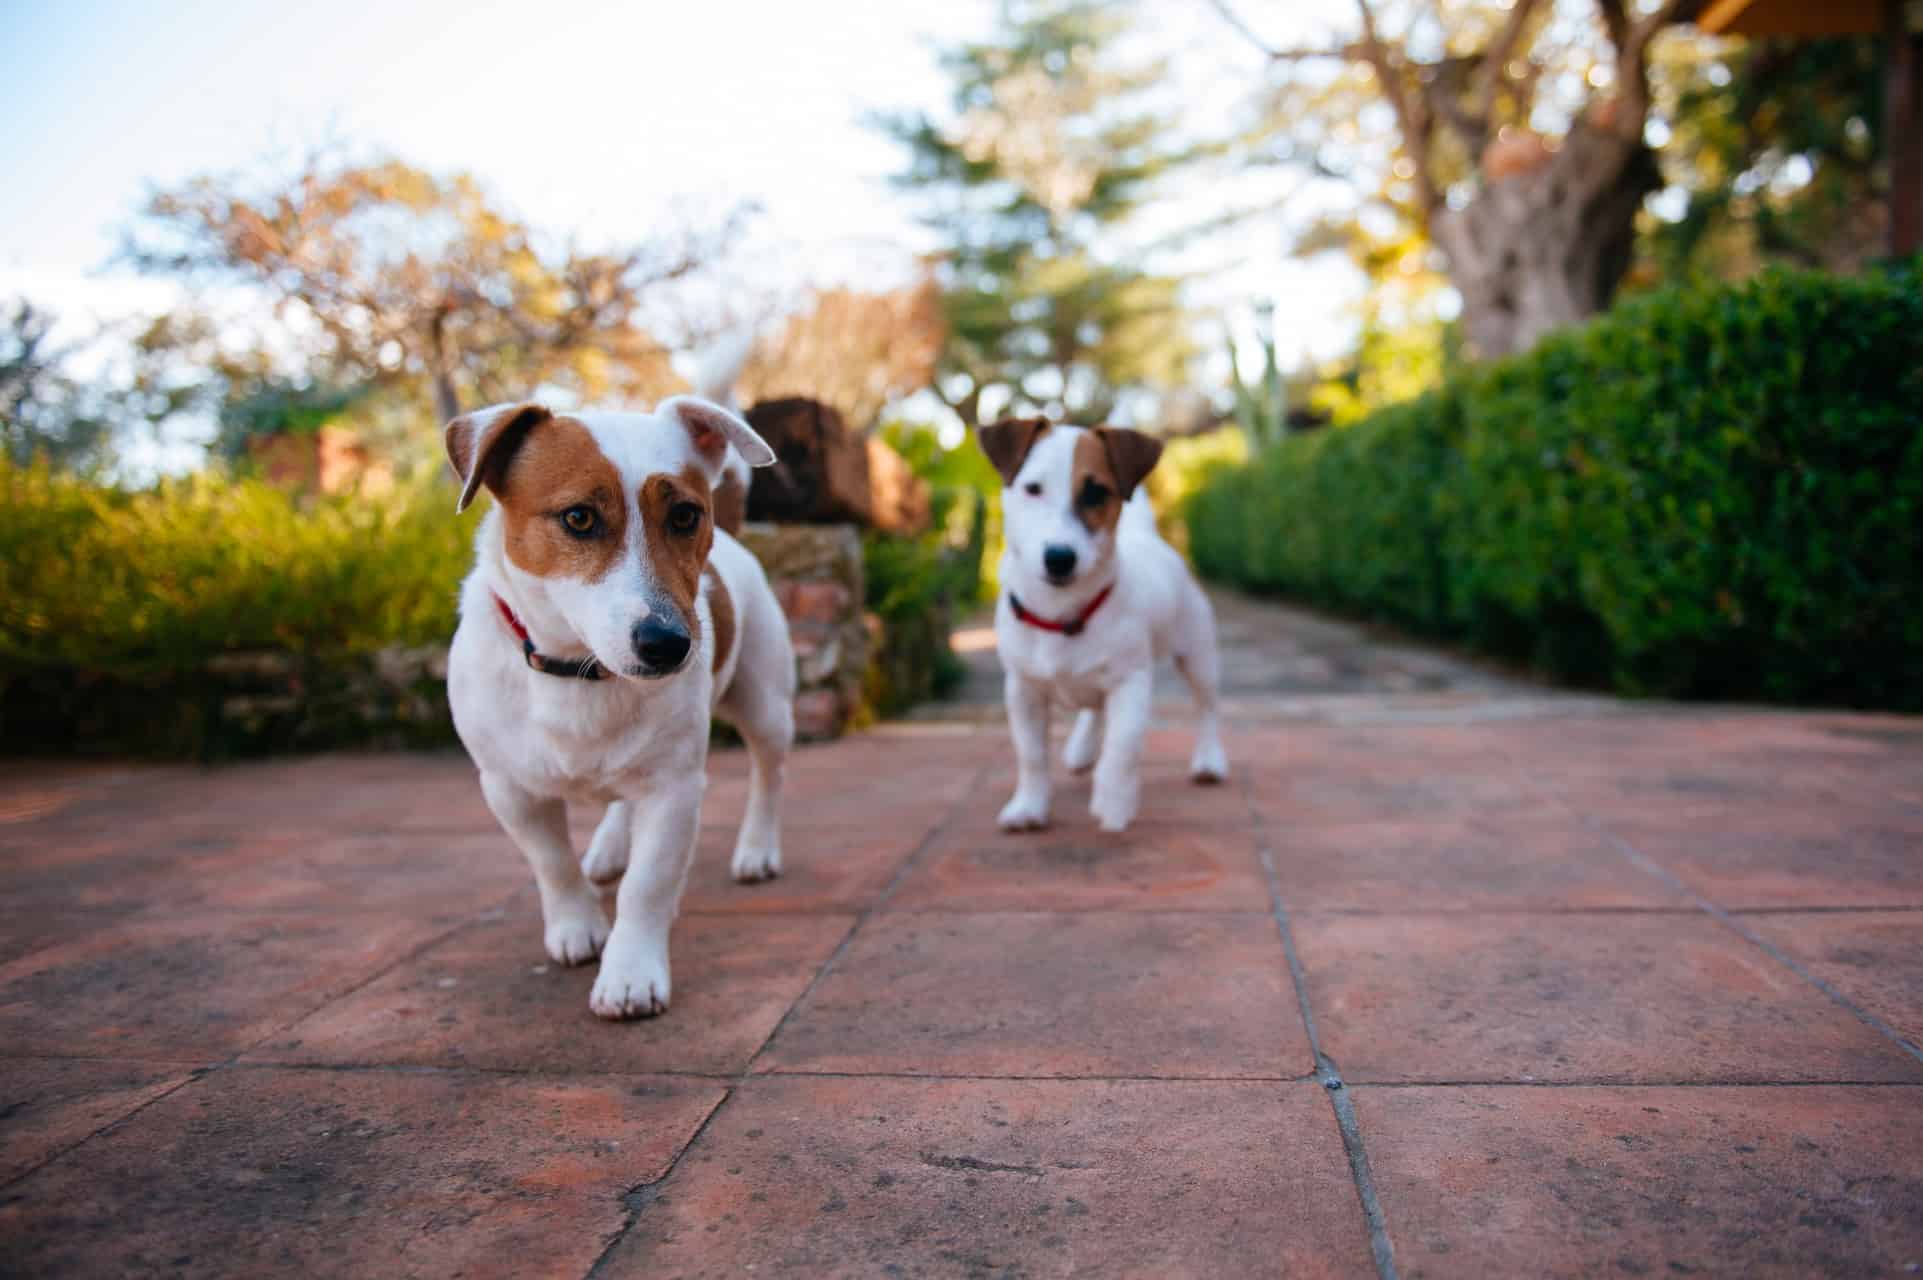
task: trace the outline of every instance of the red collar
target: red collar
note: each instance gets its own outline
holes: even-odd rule
[[[539,654],[525,626],[505,601],[496,593],[494,600],[505,623],[522,644],[527,666],[542,674],[595,681],[606,679],[609,675],[592,657],[577,659],[556,659]]]
[[[1076,617],[1063,621],[1057,621],[1041,617],[1028,610],[1011,591],[1008,597],[1013,613],[1019,621],[1042,630],[1059,633],[1069,637],[1077,636],[1082,632],[1090,619],[1115,590],[1113,581],[1100,591]]]

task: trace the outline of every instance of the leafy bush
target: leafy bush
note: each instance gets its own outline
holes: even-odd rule
[[[1162,533],[1181,546],[1185,542],[1189,505],[1217,472],[1245,465],[1249,458],[1249,437],[1241,428],[1226,427],[1198,435],[1167,440],[1162,455],[1146,481]]]
[[[974,605],[980,589],[988,517],[986,500],[971,488],[936,489],[932,496],[933,519],[930,531],[914,538],[870,532],[863,537],[866,607],[883,622],[882,642],[870,665],[865,696],[870,705],[883,715],[898,712],[923,701],[947,695],[964,679],[965,667],[949,645],[953,607]]]
[[[61,666],[106,673],[145,674],[198,666],[215,654],[269,648],[297,653],[366,652],[389,645],[445,642],[453,631],[456,588],[471,559],[474,512],[457,519],[448,487],[425,474],[379,500],[343,494],[304,502],[264,482],[211,472],[169,481],[152,490],[128,492],[34,466],[0,464],[0,670]]]
[[[1583,329],[1552,337],[1531,353],[1461,374],[1436,392],[1341,428],[1287,441],[1243,469],[1217,473],[1190,505],[1191,551],[1205,574],[1251,588],[1287,593],[1529,661],[1555,674],[1635,693],[1923,708],[1923,260],[1856,279],[1775,270],[1737,287],[1676,289],[1633,300]]]

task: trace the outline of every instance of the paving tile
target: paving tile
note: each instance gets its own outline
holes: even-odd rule
[[[454,833],[333,836],[319,830],[313,835],[237,845],[182,858],[172,879],[183,896],[183,904],[197,909],[312,910],[348,915],[375,912],[403,912],[453,922],[496,905],[531,881],[525,858],[499,833],[458,834]]]
[[[1604,836],[1569,814],[1536,810],[1512,814],[1499,809],[1488,813],[1450,813],[1386,822],[1272,823],[1265,831],[1283,901],[1289,909],[1377,911],[1662,908],[1691,908],[1691,900],[1661,877],[1636,867]]]
[[[15,959],[99,929],[110,927],[136,913],[132,905],[114,909],[68,910],[15,910],[0,904],[0,966],[4,966]],[[4,895],[0,895],[0,903],[5,903]]]
[[[1332,1112],[1320,1088],[1311,1083],[934,1081],[761,1078],[747,1084],[718,1113],[608,1260],[609,1276],[932,1275],[1372,1276],[1369,1247]]]
[[[832,916],[682,916],[671,940],[674,988],[670,1012],[652,1020],[615,1024],[596,1019],[587,1006],[596,966],[568,969],[549,963],[542,950],[538,911],[530,893],[502,917],[475,925],[268,1041],[250,1060],[310,1063],[458,1066],[551,1072],[740,1072],[845,936],[851,919]]]
[[[626,1220],[625,1192],[659,1177],[723,1096],[719,1087],[700,1082],[647,1079],[550,1081],[455,1074],[228,1069],[189,1085],[10,1188],[0,1208],[9,1271],[42,1276],[137,1274],[463,1276],[583,1275]]]
[[[1923,907],[1923,812],[1915,815],[1758,802],[1734,811],[1694,820],[1652,818],[1647,812],[1599,814],[1604,824],[1624,841],[1714,903],[1729,909],[1784,907]]]
[[[1248,824],[1249,806],[1233,776],[1227,784],[1197,784],[1188,777],[1187,762],[1191,744],[1185,734],[1180,755],[1145,756],[1139,772],[1140,802],[1137,823]],[[952,826],[983,835],[998,834],[997,815],[1012,794],[1017,776],[1011,753],[983,776],[983,780],[957,812]],[[1098,829],[1089,811],[1092,782],[1090,774],[1070,775],[1059,765],[1060,743],[1051,747],[1052,783],[1051,830],[1079,830],[1094,834]]]
[[[1886,1023],[1918,1049],[1923,1051],[1923,912],[1772,913],[1745,917],[1743,922],[1839,991],[1844,997]]]
[[[1182,910],[1266,911],[1271,904],[1267,881],[1258,858],[1254,834],[1246,820],[1208,824],[1140,820],[1122,834],[1102,833],[1091,825],[1058,825],[1048,831],[1016,834],[981,831],[979,824],[951,823],[889,900],[888,909],[966,911],[1051,910],[1089,911]]]
[[[682,902],[682,911],[731,913],[848,912],[871,906],[921,844],[926,832],[920,823],[902,822],[879,828],[864,824],[817,825],[789,822],[783,830],[783,872],[778,878],[749,885],[736,884],[729,869],[738,828],[733,824],[704,829]]]
[[[185,1068],[131,1062],[63,1059],[0,1059],[0,1186],[11,1181],[65,1149],[75,1145],[190,1078]]]
[[[1704,914],[1333,916],[1305,914],[1294,917],[1294,931],[1323,1048],[1351,1080],[1480,1081],[1874,1081],[1923,1079],[1923,1067],[1762,950]]]
[[[760,1066],[782,1070],[962,1075],[1272,1077],[1305,1075],[1313,1066],[1275,924],[1267,914],[1133,913],[1048,913],[944,915],[918,912],[872,916],[774,1041]]]
[[[1905,1275],[1923,1267],[1923,1090],[1911,1087],[1611,1088],[1356,1088],[1356,1111],[1403,1277],[1718,1275],[1764,1277]]]
[[[1264,821],[1286,829],[1304,823],[1411,821],[1495,812],[1518,813],[1552,808],[1554,799],[1541,788],[1496,770],[1452,775],[1394,759],[1358,759],[1347,769],[1325,760],[1300,769],[1251,769],[1248,784],[1251,803]]]
[[[384,913],[335,917],[305,913],[251,914],[164,915],[116,922],[0,965],[0,1045],[36,1054],[205,1062],[227,1057],[362,982],[445,931],[446,923]]]

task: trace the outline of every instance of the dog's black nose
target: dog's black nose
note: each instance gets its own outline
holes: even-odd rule
[[[1072,547],[1058,546],[1049,546],[1044,549],[1043,560],[1044,569],[1050,578],[1058,580],[1065,580],[1073,574],[1077,561],[1077,553]]]
[[[665,673],[676,669],[685,658],[691,646],[691,639],[685,628],[673,622],[651,615],[635,625],[632,635],[634,649],[643,664],[655,673]]]

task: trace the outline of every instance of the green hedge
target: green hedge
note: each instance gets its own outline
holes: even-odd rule
[[[1286,441],[1245,468],[1215,474],[1189,508],[1191,551],[1205,575],[1252,589],[1285,593],[1525,661],[1560,677],[1638,694],[1776,700],[1923,710],[1923,261],[1854,279],[1773,270],[1742,286],[1676,289],[1630,301],[1582,329],[1553,337],[1528,354],[1466,372],[1438,391],[1348,426]]]
[[[301,498],[261,481],[212,470],[132,492],[0,457],[0,754],[94,752],[210,758],[354,745],[429,745],[454,741],[436,655],[453,635],[458,587],[471,565],[478,507],[456,517],[453,487],[433,468],[405,478],[387,494]],[[869,535],[864,544],[868,603],[885,625],[868,683],[876,709],[890,714],[952,687],[962,672],[947,644],[949,602],[970,603],[978,586],[984,522],[977,503],[942,500],[943,526],[917,539]]]

